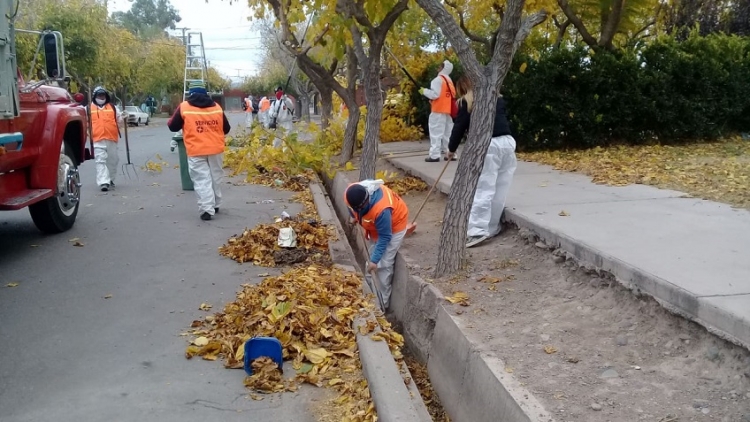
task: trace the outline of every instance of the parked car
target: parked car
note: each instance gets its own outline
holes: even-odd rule
[[[138,126],[142,123],[148,126],[150,117],[148,113],[144,112],[136,106],[126,106],[125,110],[128,114],[128,123],[133,125]]]

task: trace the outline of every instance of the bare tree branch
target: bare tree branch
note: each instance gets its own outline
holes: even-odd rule
[[[590,33],[587,29],[582,21],[576,14],[568,2],[568,0],[557,0],[558,4],[567,18],[575,27],[585,43],[591,47],[597,47],[598,45],[597,41]]]
[[[323,30],[320,34],[318,34],[311,44],[302,51],[301,50],[300,54],[307,54],[310,50],[313,47],[319,44],[322,39],[327,33],[331,27],[327,24],[326,24]]]
[[[451,7],[455,10],[459,18],[459,26],[466,36],[471,40],[485,45],[486,47],[491,49],[491,43],[486,39],[473,33],[465,26],[465,22],[463,12],[459,7],[456,2],[452,2],[448,0],[444,0],[446,4]]]
[[[613,49],[613,39],[616,34],[621,21],[624,4],[624,0],[613,0],[612,3],[611,12],[608,14],[606,22],[602,29],[598,45],[608,49]]]
[[[533,28],[546,20],[547,16],[546,10],[542,10],[526,17],[521,24],[516,34],[513,46],[513,56],[523,43],[530,33]]]
[[[556,17],[553,18],[558,29],[557,36],[553,48],[559,48],[564,37],[568,29],[571,24],[571,20],[567,19],[561,24],[557,21]]]

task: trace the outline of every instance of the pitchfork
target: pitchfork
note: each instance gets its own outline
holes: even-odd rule
[[[127,163],[122,166],[123,175],[127,175],[128,179],[131,179],[129,168],[131,166],[137,180],[139,180],[138,174],[135,165],[131,161],[129,145],[128,128],[128,122],[126,117],[124,127],[124,134],[126,150]]]

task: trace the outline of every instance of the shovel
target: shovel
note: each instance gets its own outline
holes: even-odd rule
[[[127,163],[122,166],[123,175],[127,175],[128,179],[131,179],[130,172],[129,168],[131,167],[136,179],[140,180],[139,179],[135,165],[131,161],[129,145],[128,128],[128,123],[126,118],[124,129],[124,134],[126,150]]]
[[[412,222],[407,225],[406,234],[407,236],[413,234],[417,227],[416,221],[419,215],[423,209],[431,194],[441,179],[443,175],[451,161],[451,160],[447,161],[439,175],[430,189],[428,193],[417,212]]]

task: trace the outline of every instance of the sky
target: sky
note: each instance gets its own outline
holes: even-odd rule
[[[209,65],[214,67],[226,76],[236,81],[246,76],[252,76],[256,74],[260,61],[260,41],[261,33],[253,28],[253,22],[247,20],[252,12],[246,1],[232,1],[231,6],[228,0],[209,0],[209,4],[203,0],[170,0],[171,4],[176,8],[182,19],[176,26],[180,28],[185,27],[190,28],[189,32],[198,31],[202,32],[204,45]],[[109,13],[129,10],[131,3],[127,0],[108,0]],[[182,31],[168,31],[174,35],[182,36]]]

